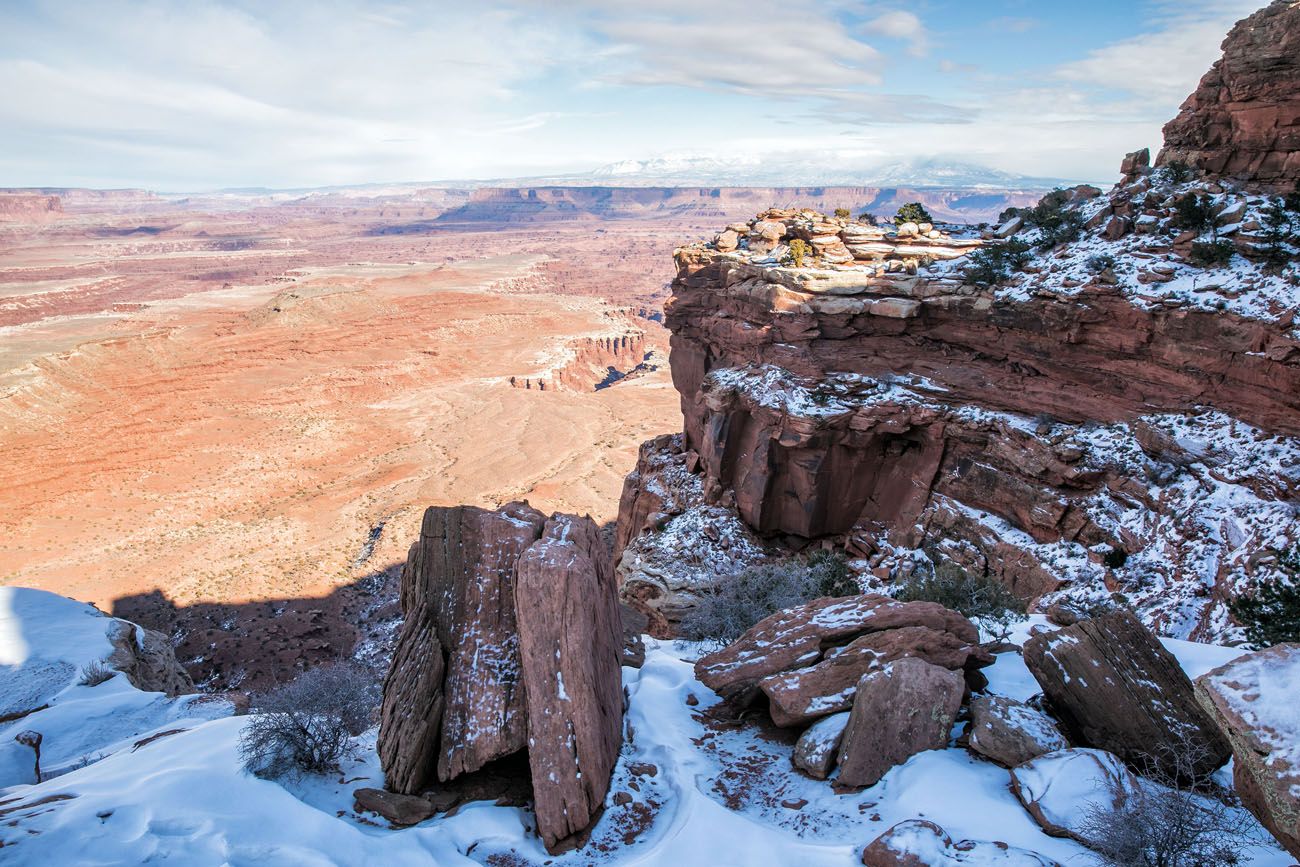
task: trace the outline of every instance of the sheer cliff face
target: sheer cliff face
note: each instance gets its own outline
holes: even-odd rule
[[[1291,191],[1300,177],[1300,1],[1277,0],[1236,25],[1223,43],[1223,57],[1211,69],[1182,107],[1179,115],[1164,127],[1165,147],[1158,160],[1159,164],[1179,161],[1206,172],[1248,181],[1266,189]]]

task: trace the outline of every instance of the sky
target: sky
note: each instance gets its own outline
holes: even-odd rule
[[[523,177],[585,172],[615,161],[688,156],[801,165],[869,165],[928,159],[972,163],[1024,175],[1111,182],[1124,152],[1160,144],[1160,130],[1213,62],[1231,24],[1263,5],[1263,0],[912,0],[908,3],[793,0],[567,0],[364,2],[357,0],[0,0],[0,186],[137,186],[169,191]]]

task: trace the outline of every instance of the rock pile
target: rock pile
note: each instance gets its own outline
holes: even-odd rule
[[[698,660],[696,676],[735,707],[745,707],[764,697],[773,722],[782,727],[807,728],[796,747],[794,762],[812,776],[825,779],[838,763],[840,785],[857,787],[873,785],[888,769],[920,751],[944,747],[967,687],[985,684],[979,669],[992,663],[994,658],[978,644],[978,629],[962,615],[930,602],[899,602],[878,594],[853,597],[825,598],[774,614],[758,623],[735,642]]]
[[[608,555],[592,519],[559,514],[548,517],[524,503],[510,503],[495,511],[465,506],[428,508],[418,542],[412,546],[402,578],[401,597],[405,619],[385,686],[378,748],[389,790],[437,805],[440,790],[526,753],[539,834],[553,852],[578,842],[601,809],[621,741],[622,700],[620,666],[624,637]],[[423,812],[407,798],[400,801],[403,820]],[[367,803],[383,805],[395,799],[367,796]]]

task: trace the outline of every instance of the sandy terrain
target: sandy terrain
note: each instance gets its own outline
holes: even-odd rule
[[[346,652],[352,641],[335,616],[354,620],[360,608],[337,592],[402,560],[425,505],[529,500],[539,508],[587,512],[603,521],[614,519],[621,483],[642,440],[680,425],[677,398],[667,379],[665,332],[643,316],[656,310],[672,265],[668,254],[687,226],[602,223],[600,233],[585,225],[389,234],[376,232],[376,215],[304,216],[285,226],[252,209],[232,214],[166,214],[150,223],[177,227],[142,236],[140,214],[84,213],[38,228],[5,227],[0,264],[0,466],[0,583],[45,588],[130,614],[175,633],[199,656],[196,629],[256,634],[252,621],[279,616],[280,600],[301,599],[326,608],[322,653]],[[641,331],[654,369],[596,391],[605,371],[588,362],[574,376],[594,386],[545,390],[510,388],[509,378],[542,375],[571,360],[577,342]]]

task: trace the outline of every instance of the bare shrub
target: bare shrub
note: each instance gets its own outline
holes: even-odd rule
[[[1241,863],[1244,849],[1267,841],[1255,819],[1240,807],[1233,793],[1196,774],[1196,768],[1203,765],[1204,750],[1187,739],[1173,747],[1164,747],[1143,766],[1143,780],[1131,791],[1120,780],[1113,780],[1106,797],[1087,806],[1078,829],[1079,836],[1110,867],[1217,867]],[[1197,790],[1181,790],[1180,785],[1194,785]]]
[[[700,595],[698,603],[680,622],[679,631],[683,638],[716,647],[722,647],[736,640],[749,628],[769,615],[822,597],[856,595],[862,591],[841,556],[828,552],[817,552],[809,556],[753,566],[720,580],[715,587]]]
[[[304,773],[321,773],[336,769],[339,761],[349,752],[350,738],[363,732],[373,721],[379,697],[378,685],[368,670],[352,663],[339,663],[308,670],[291,682],[252,697],[250,718],[241,732],[239,750],[246,770],[259,776],[273,778]]]
[[[932,601],[956,611],[979,623],[994,641],[1006,641],[1014,624],[1026,619],[1026,605],[1004,585],[991,576],[974,574],[949,561],[943,561],[931,572],[914,574],[892,595],[900,601]]]
[[[95,660],[82,667],[78,681],[79,685],[90,687],[97,686],[113,678],[118,672],[112,668],[103,660]]]

